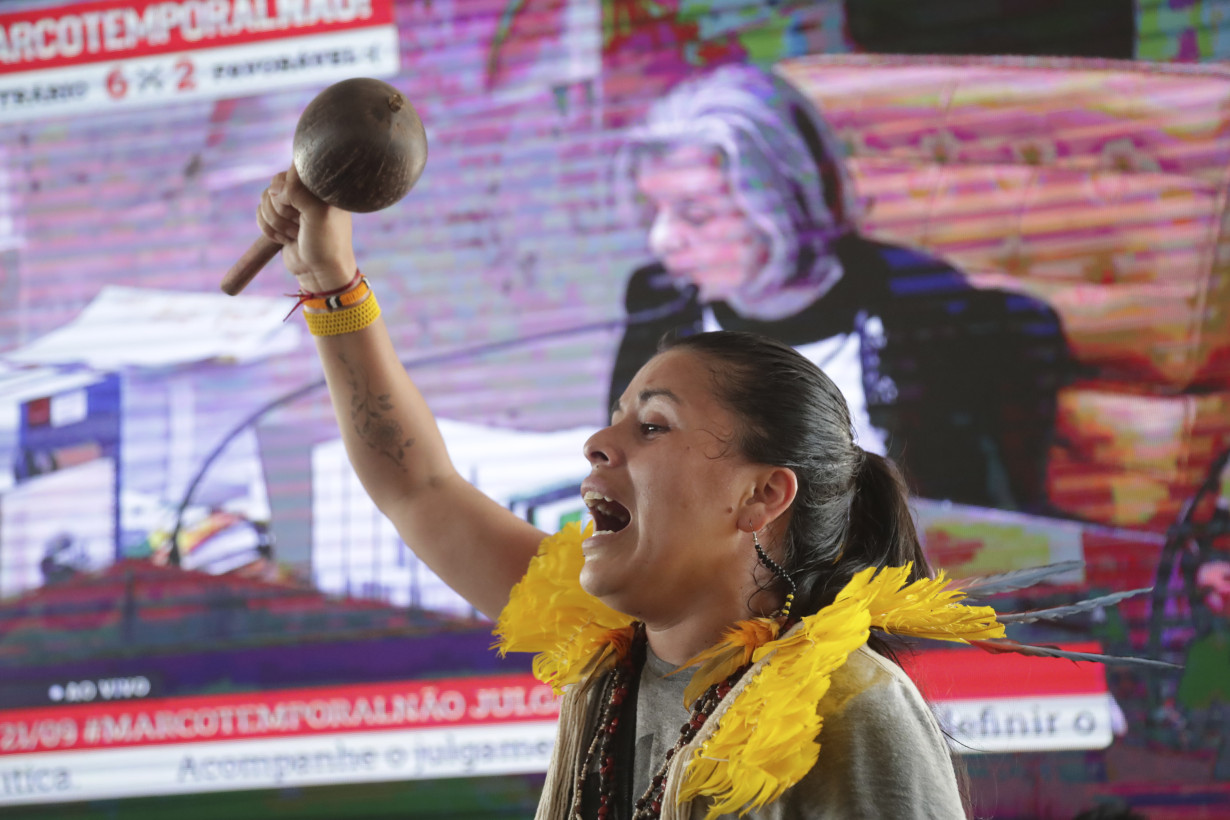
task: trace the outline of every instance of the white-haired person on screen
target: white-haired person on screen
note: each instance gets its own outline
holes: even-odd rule
[[[858,231],[859,203],[837,140],[813,103],[777,74],[750,66],[729,65],[681,83],[652,105],[643,124],[630,130],[616,161],[616,176],[644,218],[654,262],[633,272],[626,290],[627,329],[614,362],[609,398],[613,403],[662,338],[718,329],[747,330],[785,341],[823,368],[849,400],[858,443],[869,451],[890,455],[903,466],[913,489],[924,496],[1009,509],[1045,511],[1045,458],[1053,432],[1057,389],[1069,376],[1068,350],[1059,318],[1049,306],[1025,294],[977,288],[947,262],[919,251],[869,239]]]

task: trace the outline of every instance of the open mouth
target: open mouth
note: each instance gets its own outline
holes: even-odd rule
[[[594,520],[595,528],[595,535],[614,533],[624,529],[630,522],[631,514],[624,506],[610,498],[593,491],[589,491],[584,494],[583,499]]]

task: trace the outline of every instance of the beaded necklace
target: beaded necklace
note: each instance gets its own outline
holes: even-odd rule
[[[640,672],[632,658],[643,657],[643,652],[628,652],[614,667],[603,690],[602,697],[603,704],[593,736],[578,770],[573,790],[574,797],[570,813],[571,820],[583,820],[581,813],[584,784],[595,760],[601,761],[598,770],[598,820],[608,820],[615,808],[616,762],[612,747],[631,688],[632,678]],[[666,753],[644,794],[634,802],[632,820],[658,820],[661,814],[661,802],[666,783],[666,773],[674,756],[691,742],[721,701],[731,690],[751,664],[741,667],[724,679],[712,684],[693,704],[689,720],[681,726],[678,740]],[[643,645],[645,638],[644,625],[638,623],[633,641]]]
[[[661,800],[664,791],[667,771],[674,756],[690,743],[725,696],[730,692],[734,685],[751,665],[742,667],[725,679],[710,686],[694,705],[690,720],[681,727],[679,739],[673,747],[666,752],[664,759],[658,770],[652,778],[646,792],[634,804],[633,820],[657,820],[661,813]]]

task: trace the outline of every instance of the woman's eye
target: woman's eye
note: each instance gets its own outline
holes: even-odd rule
[[[683,220],[693,227],[701,227],[708,223],[714,216],[711,212],[702,210],[687,210],[682,213]]]

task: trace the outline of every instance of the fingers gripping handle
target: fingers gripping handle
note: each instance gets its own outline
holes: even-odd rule
[[[261,235],[223,277],[220,289],[228,295],[237,295],[245,288],[267,263],[273,259],[282,250],[282,245]]]

